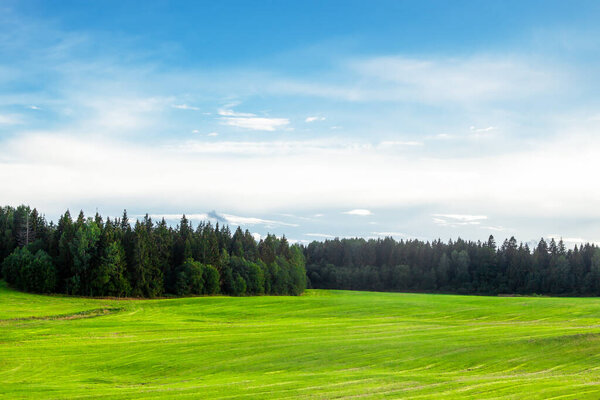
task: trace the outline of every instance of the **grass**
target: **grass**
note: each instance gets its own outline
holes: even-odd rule
[[[31,295],[13,291],[0,282],[0,398],[126,398],[219,398],[236,399],[271,398],[395,398],[418,399],[431,398],[600,399],[600,300],[589,298],[545,298],[487,297],[310,290],[301,297],[211,297],[153,300],[110,300]]]

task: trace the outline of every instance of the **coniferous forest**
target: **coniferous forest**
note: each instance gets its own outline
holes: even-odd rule
[[[428,242],[416,240],[396,241],[391,238],[374,240],[356,239],[339,239],[310,243],[305,250],[308,277],[313,288],[327,288],[381,291],[413,291],[470,294],[539,294],[562,295],[600,295],[600,250],[597,245],[587,244],[567,249],[562,240],[557,241],[541,239],[533,249],[512,237],[499,245],[491,235],[486,242],[465,241],[460,239],[446,243],[439,240]]]
[[[164,219],[155,223],[147,214],[142,220],[130,221],[125,210],[121,218],[104,220],[98,213],[94,218],[86,218],[82,212],[74,219],[68,211],[55,223],[49,222],[35,210],[25,206],[0,208],[0,258],[3,278],[12,286],[22,290],[43,293],[64,293],[83,296],[154,297],[170,294],[183,296],[207,294],[250,295],[270,294],[285,295],[299,295],[306,289],[305,263],[301,247],[290,246],[285,237],[279,238],[269,235],[258,243],[250,233],[239,228],[232,234],[227,226],[213,226],[209,223],[201,223],[194,229],[184,215],[176,228],[169,227]]]
[[[156,223],[147,214],[142,220],[130,221],[125,210],[121,218],[86,218],[82,212],[74,219],[68,211],[54,224],[27,206],[0,208],[0,257],[2,276],[11,285],[22,290],[44,293],[63,293],[88,296],[153,297],[168,295],[200,295],[204,294],[255,295],[265,294],[298,295],[308,286],[313,288],[388,291],[414,291],[471,294],[515,294],[600,295],[600,248],[592,243],[567,249],[562,240],[540,240],[533,249],[511,237],[499,245],[491,235],[487,242],[458,240],[425,242],[417,240],[371,239],[340,239],[312,242],[308,246],[290,245],[285,237],[268,236],[257,243],[249,231],[238,228],[232,234],[228,226],[203,222],[194,228],[184,215],[176,227],[169,226],[164,219]]]

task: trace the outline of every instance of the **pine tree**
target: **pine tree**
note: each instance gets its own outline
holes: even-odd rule
[[[14,229],[15,237],[16,241],[20,247],[24,247],[28,245],[34,241],[36,237],[36,232],[34,228],[35,216],[32,217],[30,208],[28,206],[20,205],[16,210],[14,214]]]

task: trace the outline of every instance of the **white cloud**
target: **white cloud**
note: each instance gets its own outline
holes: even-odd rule
[[[234,226],[246,226],[263,225],[270,228],[283,226],[294,227],[299,226],[296,224],[273,220],[251,217],[240,216],[212,211],[209,213],[193,213],[171,214],[149,214],[149,217],[155,221],[159,221],[163,218],[168,221],[179,221],[184,214],[188,220],[197,222],[210,220]],[[131,215],[130,218],[140,219],[144,217],[145,214],[141,214],[137,215]],[[260,235],[256,233],[252,235]]]
[[[497,130],[497,127],[491,126],[479,128],[472,126],[470,128],[471,133],[470,137],[474,139],[477,139],[490,138],[494,136],[494,131]]]
[[[572,75],[555,64],[544,63],[527,56],[499,54],[476,54],[471,56],[455,57],[450,58],[436,57],[409,58],[395,55],[352,59],[335,71],[339,78],[337,82],[312,80],[295,80],[271,76],[264,79],[263,88],[266,93],[308,96],[355,102],[386,101],[393,102],[407,102],[431,104],[445,104],[453,106],[478,105],[489,102],[524,99],[573,88]]]
[[[223,124],[230,126],[238,127],[245,129],[261,131],[274,131],[278,128],[285,126],[289,124],[289,119],[283,118],[275,118],[253,117],[232,117],[230,118],[223,118]]]
[[[387,147],[406,146],[419,146],[423,145],[423,142],[415,141],[383,141],[378,145],[381,147]]]
[[[316,153],[332,153],[345,154],[349,155],[361,150],[372,150],[371,144],[347,143],[343,143],[337,140],[323,139],[318,140],[302,141],[219,141],[200,141],[192,140],[185,142],[167,146],[170,150],[184,152],[192,154],[235,154],[258,157],[269,155],[275,156],[280,155],[286,155]]]
[[[578,139],[573,137],[514,154],[456,159],[436,158],[378,152],[374,147],[327,141],[305,142],[188,142],[168,147],[127,142],[99,137],[38,132],[3,140],[0,149],[0,181],[14,189],[4,194],[5,200],[18,203],[25,200],[95,198],[100,199],[114,197],[140,199],[150,198],[170,204],[176,202],[179,210],[197,206],[197,199],[203,199],[204,206],[237,209],[242,195],[245,210],[289,210],[298,207],[350,207],[357,202],[382,207],[443,204],[454,204],[520,215],[583,215],[594,215],[595,205],[600,199],[600,189],[589,185],[589,171],[600,170],[600,139],[592,135]],[[448,223],[482,222],[483,213],[468,217],[439,213],[433,216]],[[27,177],[36,173],[41,175],[34,185]],[[351,211],[350,215],[369,215],[370,211]],[[203,183],[190,186],[189,182]],[[239,157],[240,153],[251,157]]]
[[[317,121],[323,121],[327,119],[325,117],[311,116],[310,116],[305,119],[306,124],[307,123],[309,123]]]
[[[328,238],[332,239],[336,237],[336,236],[328,234],[318,233],[305,233],[304,236],[323,238]]]
[[[455,227],[459,226],[476,225],[480,225],[482,221],[489,219],[487,216],[480,215],[458,214],[433,214],[433,222],[438,225],[443,226]]]
[[[343,212],[343,214],[353,215],[362,216],[368,216],[373,215],[371,211],[366,209],[354,209],[349,211]]]
[[[217,132],[208,132],[210,133],[206,133],[205,136],[211,137],[215,137],[219,135]],[[191,131],[193,132],[191,133],[198,134],[201,132],[199,129],[195,129]]]
[[[36,205],[90,202],[101,204],[136,204],[141,208],[175,210],[211,209],[217,206],[247,215],[272,215],[265,212],[329,210],[325,225],[343,217],[330,210],[347,210],[361,203],[377,210],[419,206],[428,222],[436,210],[475,210],[497,221],[494,212],[528,220],[532,215],[549,219],[599,216],[600,186],[591,184],[600,165],[599,126],[587,131],[575,126],[565,129],[549,116],[559,108],[544,107],[544,118],[528,111],[550,98],[571,99],[575,97],[553,95],[588,89],[572,84],[582,71],[547,59],[535,60],[526,55],[495,54],[451,57],[361,57],[305,79],[285,76],[286,71],[210,70],[159,70],[148,64],[123,63],[109,54],[95,54],[92,59],[79,57],[79,46],[89,47],[96,37],[82,37],[81,32],[53,32],[36,23],[30,41],[11,42],[17,59],[0,66],[0,81],[40,76],[39,71],[51,73],[33,94],[15,92],[0,94],[0,105],[4,111],[17,104],[37,110],[37,104],[57,115],[47,119],[49,132],[25,132],[21,128],[0,138],[0,182],[11,190],[2,193],[3,201],[17,204],[26,200]],[[263,142],[218,141],[208,137],[213,126],[191,126],[173,117],[174,108],[185,110],[210,109],[209,102],[221,106],[215,122],[250,130],[283,131],[291,125],[287,119],[234,111],[239,104],[222,104],[223,99],[245,98],[254,107],[274,108],[291,98],[293,94],[300,121],[314,122],[331,112],[327,107],[351,114],[343,131],[328,131],[332,121],[323,126],[325,135],[338,133],[340,142],[299,140]],[[413,132],[416,124],[432,135],[442,132],[437,139],[466,139],[493,132],[496,124],[501,125],[511,149],[486,150],[497,142],[440,142],[416,151],[393,151],[394,146],[419,146],[417,141],[378,142],[401,125],[404,132]],[[483,220],[457,220],[443,215],[434,217],[442,224],[471,224],[478,229],[491,222]],[[586,104],[575,120],[599,121],[594,104]],[[204,141],[182,143],[173,132],[188,132],[194,127]],[[21,116],[0,115],[1,126],[22,122]],[[38,36],[57,44],[39,51]],[[313,97],[365,103],[356,105],[325,101]],[[377,230],[394,230],[383,222]],[[581,98],[567,107],[581,106]],[[520,127],[519,132],[510,132],[511,125]],[[544,131],[543,139],[535,138],[538,131]],[[419,107],[418,103],[432,104],[436,107]],[[572,236],[589,235],[575,230]],[[189,97],[177,98],[180,93],[190,93]],[[417,113],[407,118],[406,109]],[[198,110],[195,116],[211,115]],[[33,50],[42,57],[30,57]]]
[[[481,229],[485,230],[489,230],[501,232],[507,231],[508,229],[501,226],[482,226]]]
[[[185,104],[173,104],[172,107],[173,108],[184,110],[191,110],[196,111],[200,110],[200,108],[193,106],[192,106]]]
[[[37,106],[33,105],[29,105],[31,106],[26,107],[32,110],[40,110],[41,108]]]
[[[462,222],[471,222],[476,221],[485,220],[489,217],[483,215],[479,215],[459,214],[435,214],[432,216],[439,217],[440,217],[457,221]]]
[[[572,247],[577,244],[584,244],[588,243],[593,244],[600,245],[600,242],[592,240],[590,240],[578,237],[563,237],[559,235],[555,234],[549,234],[551,235],[546,235],[548,239],[553,239],[557,242],[561,240],[569,247]]]
[[[366,81],[371,89],[362,87],[355,96],[361,99],[368,99],[408,100],[431,103],[450,102],[475,102],[525,97],[529,97],[555,89],[566,77],[558,71],[529,59],[503,56],[478,56],[459,58],[429,58],[415,59],[393,56],[372,58],[355,62],[352,66]]]
[[[234,225],[242,226],[251,225],[264,225],[268,227],[281,226],[285,226],[296,227],[299,225],[285,222],[259,218],[253,217],[246,217],[227,214],[222,213],[221,215],[229,224]]]
[[[306,217],[288,213],[278,213],[278,215],[286,217],[291,218],[297,219],[305,221],[315,221],[314,218]]]
[[[257,115],[252,113],[247,113],[235,112],[234,110],[228,109],[219,109],[218,112],[219,115],[229,117],[254,117]]]
[[[305,245],[310,243],[312,241],[303,239],[297,239],[289,238],[287,239],[290,244],[305,244]]]
[[[64,211],[65,204],[117,204],[121,207],[144,209],[194,210],[215,208],[237,210],[246,215],[266,215],[270,213],[320,209],[346,211],[361,203],[377,209],[395,209],[418,206],[423,209],[455,210],[458,205],[469,212],[427,212],[427,218],[436,218],[434,225],[471,229],[496,224],[504,216],[510,216],[511,226],[520,236],[522,227],[542,226],[538,221],[560,217],[561,221],[600,218],[600,210],[595,206],[600,200],[600,187],[589,184],[593,171],[600,170],[600,139],[593,128],[586,134],[569,134],[553,137],[535,148],[522,148],[516,153],[482,156],[477,154],[461,158],[440,158],[378,151],[375,147],[351,141],[241,142],[198,142],[196,148],[185,143],[167,146],[78,133],[32,132],[0,139],[0,182],[12,189],[3,193],[4,203],[16,205],[26,201],[49,213],[54,210]],[[594,237],[592,230],[578,229],[568,236]],[[271,224],[284,221],[259,218],[240,222]],[[395,231],[377,213],[381,227],[378,231]],[[334,212],[321,224],[336,224]],[[533,227],[526,235],[537,236]],[[39,176],[34,182],[28,177]]]
[[[22,120],[20,115],[12,114],[0,114],[0,125],[12,125],[21,124]]]
[[[105,95],[99,94],[95,97],[91,97],[83,93],[77,93],[72,96],[73,108],[69,107],[68,116],[74,120],[74,124],[70,126],[70,130],[75,130],[81,133],[96,133],[101,132],[106,135],[114,134],[120,136],[125,133],[130,132],[142,131],[151,127],[155,128],[162,125],[161,113],[171,100],[169,98],[153,97],[142,97],[130,96],[124,93],[119,95]]]
[[[470,131],[475,132],[489,132],[493,130],[497,129],[497,127],[491,126],[486,127],[482,128],[478,128],[474,126],[470,126]]]

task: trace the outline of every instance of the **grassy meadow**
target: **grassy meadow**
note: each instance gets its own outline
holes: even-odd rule
[[[309,290],[301,297],[203,297],[153,300],[105,300],[33,295],[13,291],[0,282],[0,398],[126,398],[221,398],[225,399],[284,398],[322,399],[355,397],[420,399],[431,398],[600,399],[600,299],[587,298],[541,298],[460,296]]]

